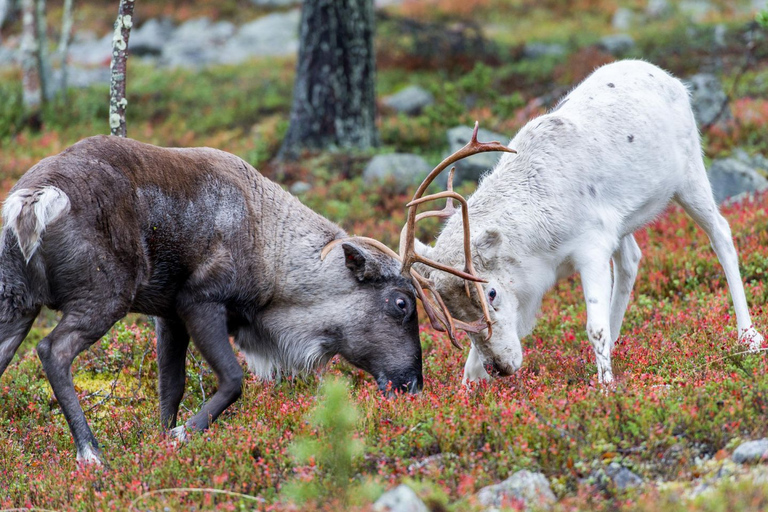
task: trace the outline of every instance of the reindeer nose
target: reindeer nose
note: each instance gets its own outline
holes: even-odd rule
[[[486,362],[484,365],[485,370],[490,376],[495,377],[506,377],[511,375],[514,373],[514,369],[509,368],[507,365],[499,364],[495,359],[490,362]]]

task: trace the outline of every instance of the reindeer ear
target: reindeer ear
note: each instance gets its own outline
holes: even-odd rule
[[[477,254],[480,259],[486,262],[491,262],[496,259],[503,244],[504,236],[500,231],[494,228],[490,228],[485,230],[475,237],[474,236],[473,244]]]
[[[342,246],[344,253],[346,266],[350,269],[357,279],[362,282],[369,279],[373,279],[381,275],[381,269],[379,264],[371,254],[363,248],[351,243],[343,243]]]
[[[414,247],[417,254],[424,257],[428,258],[432,258],[433,247],[423,243],[418,239],[414,237]]]

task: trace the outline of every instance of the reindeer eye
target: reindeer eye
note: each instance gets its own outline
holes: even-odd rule
[[[396,306],[402,310],[405,311],[407,310],[407,304],[405,300],[401,298],[397,298],[395,302]]]
[[[496,290],[493,288],[491,288],[488,293],[488,296],[491,302],[496,298],[497,294]]]

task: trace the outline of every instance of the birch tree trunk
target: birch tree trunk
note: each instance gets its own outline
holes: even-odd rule
[[[73,0],[64,0],[63,8],[61,33],[57,51],[57,55],[60,66],[61,73],[60,84],[60,90],[66,95],[68,84],[68,54],[73,22],[72,10]]]
[[[52,71],[48,55],[47,23],[46,12],[46,0],[36,0],[36,6],[35,23],[37,43],[37,57],[38,73],[40,84],[41,98],[44,103],[50,100],[53,96],[53,90]]]
[[[22,72],[23,102],[27,111],[35,110],[39,108],[41,101],[40,81],[38,72],[37,51],[37,39],[35,33],[35,7],[34,0],[22,0],[21,8],[22,10],[22,28],[21,55]]]
[[[375,63],[373,47],[374,21],[373,0],[304,0],[300,32],[300,46],[289,128],[277,158],[296,158],[303,149],[319,150],[324,149],[368,148],[379,144],[375,122]]]
[[[111,134],[116,136],[127,137],[125,112],[127,104],[126,91],[127,50],[132,22],[134,7],[134,0],[120,0],[119,10],[114,28],[112,58],[110,67],[111,71],[110,96],[110,107],[109,122]]]
[[[2,29],[6,19],[9,14],[11,9],[10,0],[0,0],[0,44],[2,44]]]

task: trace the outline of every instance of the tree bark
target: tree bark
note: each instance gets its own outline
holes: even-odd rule
[[[125,112],[127,104],[126,93],[127,48],[133,20],[134,0],[120,0],[119,10],[114,28],[112,58],[110,67],[111,71],[110,94],[110,107],[109,122],[111,134],[123,137],[127,135]]]
[[[68,62],[67,62],[73,22],[72,10],[73,0],[64,0],[63,8],[61,33],[57,51],[57,54],[60,65],[61,74],[60,85],[60,89],[65,96],[67,92],[68,82]]]
[[[49,59],[48,52],[47,24],[46,11],[46,0],[35,0],[36,7],[35,22],[37,42],[37,59],[38,71],[42,100],[44,103],[52,99],[53,95],[53,90],[52,71]]]
[[[40,79],[38,72],[39,71],[37,59],[37,39],[35,33],[35,5],[34,0],[22,0],[22,31],[21,52],[23,100],[24,105],[27,111],[39,109],[41,101]]]
[[[302,150],[344,149],[355,148],[365,149],[379,144],[375,121],[375,63],[373,47],[374,19],[373,0],[304,0],[300,33],[300,46],[289,128],[278,155],[280,159],[297,157]]]

